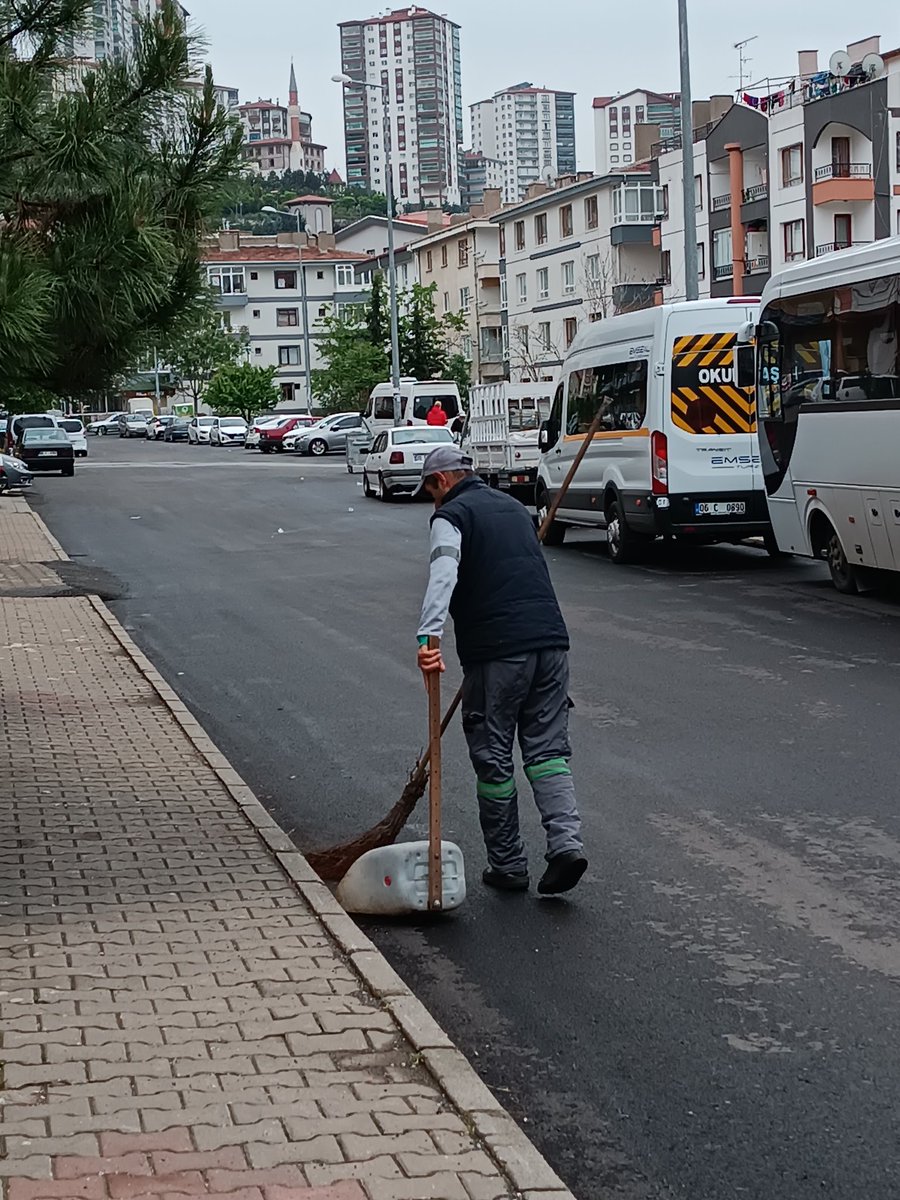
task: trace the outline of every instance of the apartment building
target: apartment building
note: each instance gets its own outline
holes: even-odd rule
[[[504,183],[504,164],[500,159],[492,158],[482,153],[472,150],[462,152],[460,163],[460,178],[461,204],[467,208],[483,203],[486,190],[501,189],[502,194]]]
[[[459,162],[463,138],[463,126],[459,26],[447,18],[415,5],[366,20],[340,23],[342,71],[355,80],[376,84],[377,88],[347,86],[342,90],[348,185],[385,191],[385,104],[390,135],[394,193],[400,203],[460,204]]]
[[[660,273],[660,254],[653,238],[661,216],[663,197],[652,168],[644,165],[602,176],[583,175],[561,179],[553,189],[535,183],[523,203],[505,208],[491,218],[500,229],[502,333],[510,379],[515,382],[553,378],[583,321],[594,321],[657,302]]]
[[[253,236],[236,231],[222,231],[207,243],[202,254],[202,268],[217,296],[224,323],[233,328],[244,328],[249,336],[248,359],[255,365],[276,367],[283,403],[308,408],[311,400],[306,388],[307,372],[323,365],[316,348],[323,318],[348,306],[364,303],[367,295],[356,279],[356,266],[362,256],[335,249],[332,234],[307,235],[285,234],[274,237]]]
[[[639,89],[617,95],[595,97],[593,103],[596,174],[601,176],[620,170],[639,159],[636,147],[637,126],[651,125],[657,128],[656,140],[665,141],[680,136],[681,126],[680,97],[678,93],[664,94]]]
[[[505,370],[502,325],[500,247],[500,229],[490,218],[490,213],[500,207],[500,189],[486,192],[484,206],[468,217],[456,215],[448,226],[434,230],[409,245],[407,249],[415,260],[415,275],[423,286],[435,285],[435,311],[440,316],[450,313],[462,313],[467,319],[466,329],[461,337],[460,350],[471,362],[471,383],[493,382],[503,379]]]
[[[701,296],[759,295],[771,273],[791,262],[900,234],[900,49],[880,55],[878,37],[855,42],[829,61],[842,66],[842,74],[820,69],[816,50],[799,52],[798,74],[774,90],[743,95],[694,131],[695,189]],[[655,147],[658,176],[665,200],[658,238],[662,255],[665,299],[684,297],[683,211],[681,198],[682,158],[680,138]]]
[[[313,141],[311,115],[300,108],[299,91],[295,69],[291,64],[289,87],[289,102],[287,106],[260,99],[255,102],[239,105],[238,112],[244,132],[243,159],[245,168],[258,174],[281,173],[288,171],[310,171],[320,174],[324,173],[324,156],[326,147]]]
[[[531,183],[574,173],[576,168],[574,93],[536,87],[531,82],[523,82],[497,92],[490,98],[470,106],[473,151],[489,160],[502,162],[503,200],[508,203],[521,201]]]

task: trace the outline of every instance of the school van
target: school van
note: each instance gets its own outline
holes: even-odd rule
[[[569,526],[605,527],[611,560],[626,563],[653,539],[662,536],[704,543],[739,541],[761,535],[771,553],[776,553],[766,502],[757,444],[753,389],[741,389],[736,384],[735,347],[738,330],[758,314],[758,300],[731,298],[668,304],[590,324],[576,338],[564,362],[550,417],[541,427],[536,502],[539,514],[544,517],[567,475],[598,411],[600,427],[578,468],[546,540],[559,546]]]
[[[448,419],[448,426],[453,426],[455,420],[465,414],[457,385],[451,381],[435,381],[421,382],[412,378],[402,378],[400,384],[401,410],[399,423],[406,426],[425,425],[428,412],[436,401],[440,401]],[[376,385],[373,389],[363,416],[366,424],[374,433],[395,426],[394,403],[394,390],[390,381]]]

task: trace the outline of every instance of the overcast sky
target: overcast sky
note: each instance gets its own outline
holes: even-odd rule
[[[520,81],[576,92],[576,134],[580,169],[593,169],[591,102],[593,95],[612,94],[637,86],[660,91],[678,90],[677,0],[447,0],[428,6],[460,24],[464,106]],[[184,0],[194,19],[205,31],[217,80],[240,89],[242,101],[266,98],[286,102],[291,56],[295,60],[302,106],[312,113],[314,138],[327,145],[326,164],[344,171],[340,89],[329,77],[341,68],[337,21],[366,18],[403,5],[344,0]],[[882,51],[900,47],[900,7],[895,0],[756,0],[751,6],[730,0],[689,0],[693,96],[732,92],[737,87],[738,53],[732,46],[737,40],[758,35],[748,47],[750,79],[785,77],[794,71],[798,49],[818,49],[823,67],[833,51],[870,35],[880,34]],[[465,116],[467,144],[470,132],[467,106]]]

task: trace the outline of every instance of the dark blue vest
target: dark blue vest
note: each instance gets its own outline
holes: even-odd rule
[[[473,478],[466,478],[450,490],[433,517],[447,520],[460,531],[462,540],[459,576],[449,607],[454,623],[458,655],[463,666],[476,662],[499,659],[548,648],[569,649],[569,639],[531,517],[521,503]]]

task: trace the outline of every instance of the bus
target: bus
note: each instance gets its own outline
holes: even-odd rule
[[[835,252],[788,267],[770,279],[762,295],[758,321],[741,332],[742,345],[738,349],[738,381],[747,384],[755,373],[759,452],[771,520],[779,551],[826,560],[835,588],[849,595],[872,585],[873,571],[898,572],[900,563],[900,237]]]
[[[544,540],[551,545],[561,544],[569,527],[605,528],[609,557],[613,563],[628,563],[659,536],[693,544],[736,543],[760,537],[768,551],[776,553],[756,449],[752,379],[748,391],[736,386],[735,352],[738,332],[756,317],[758,298],[733,297],[662,305],[587,325],[577,336],[567,355],[548,420],[541,426],[536,502],[539,517],[544,518],[599,411],[601,423]]]

